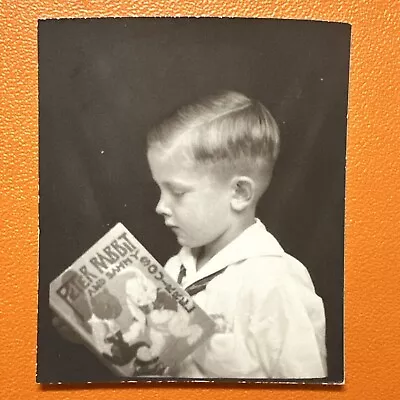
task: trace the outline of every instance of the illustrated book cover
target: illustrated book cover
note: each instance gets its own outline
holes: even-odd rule
[[[210,317],[198,307],[189,295],[171,278],[165,273],[163,268],[128,230],[119,222],[50,284],[49,301],[51,309],[81,337],[83,342],[109,367],[118,375],[124,377],[165,375],[190,354],[194,349],[211,335],[214,329],[214,323]]]

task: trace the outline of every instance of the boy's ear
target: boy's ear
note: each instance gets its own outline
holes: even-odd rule
[[[251,204],[254,198],[255,194],[255,184],[254,180],[247,176],[237,176],[232,179],[231,185],[232,183],[233,194],[231,200],[231,204],[232,208],[236,211],[242,211]]]

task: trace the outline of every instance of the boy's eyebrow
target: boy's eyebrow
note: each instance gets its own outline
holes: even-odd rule
[[[160,189],[163,186],[170,190],[173,189],[177,188],[177,187],[181,189],[189,189],[193,186],[189,183],[187,183],[180,181],[164,181],[160,182],[155,180],[154,181]]]

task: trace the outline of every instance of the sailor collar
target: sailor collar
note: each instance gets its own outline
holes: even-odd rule
[[[178,254],[178,259],[182,265],[186,268],[188,278],[185,282],[183,286],[185,288],[204,278],[215,274],[219,271],[225,270],[230,265],[235,264],[248,259],[263,256],[275,256],[280,257],[284,255],[284,251],[273,235],[268,232],[262,222],[257,218],[254,224],[250,226],[209,260],[199,271],[196,271],[196,259],[189,247],[183,247]]]

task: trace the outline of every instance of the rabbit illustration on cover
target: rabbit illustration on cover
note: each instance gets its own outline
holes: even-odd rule
[[[91,327],[93,337],[97,348],[107,360],[119,366],[130,365],[134,374],[162,374],[166,368],[161,361],[159,357],[169,345],[178,340],[186,340],[189,345],[194,344],[200,337],[203,329],[197,324],[191,324],[189,314],[163,289],[159,288],[138,269],[132,268],[120,274],[113,284],[113,290],[124,298],[119,300],[118,295],[111,293],[111,289],[105,288],[90,299],[92,315],[88,322]],[[126,303],[127,308],[122,306],[121,302]],[[122,316],[123,312],[131,314]]]

